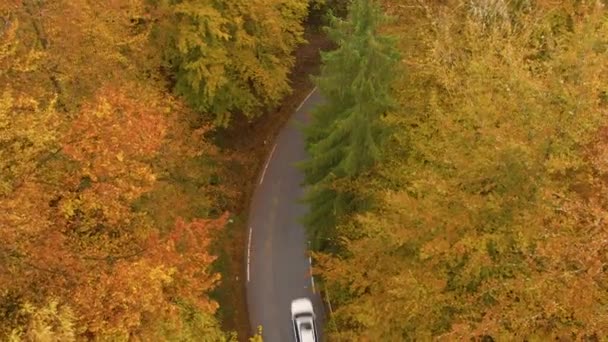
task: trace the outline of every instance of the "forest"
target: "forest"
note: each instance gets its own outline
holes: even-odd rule
[[[483,341],[603,341],[608,335],[608,196],[608,134],[608,14],[606,1],[483,0],[405,1],[382,0],[373,5],[368,1],[354,1],[347,20],[334,19],[328,34],[340,47],[324,54],[321,73],[315,81],[329,101],[315,111],[315,119],[307,131],[307,143],[311,158],[303,164],[310,187],[307,198],[311,209],[306,222],[316,242],[316,257],[326,292],[331,294],[333,310],[327,328],[330,341],[478,340]]]
[[[307,215],[301,219],[310,236],[318,286],[332,304],[325,331],[328,341],[527,340],[600,341],[608,336],[608,62],[608,0],[148,0],[71,1],[2,0],[0,10],[0,341],[233,341],[250,339],[223,314],[244,309],[214,293],[235,277],[222,277],[223,252],[245,245],[225,238],[243,222],[257,165],[264,162],[262,138],[250,140],[245,130],[257,121],[279,126],[286,120],[277,114],[294,91],[298,49],[308,46],[307,31],[321,32],[333,45],[321,54],[320,71],[310,78],[326,101],[311,112],[311,123],[303,128],[309,157],[298,165],[305,175]]]
[[[213,137],[220,128],[264,114],[264,108],[276,106],[290,90],[287,76],[294,64],[293,51],[303,41],[303,21],[307,14],[308,1],[199,1],[195,0],[67,1],[4,0],[0,2],[0,226],[3,234],[0,249],[0,341],[69,341],[74,340],[209,341],[236,340],[232,332],[223,332],[217,316],[218,302],[209,294],[220,282],[220,274],[211,267],[218,256],[211,250],[216,236],[231,220],[230,204],[239,196],[224,180],[226,165],[239,162],[237,157],[223,153]]]

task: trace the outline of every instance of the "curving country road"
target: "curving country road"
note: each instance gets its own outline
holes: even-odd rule
[[[322,99],[317,91],[313,90],[299,107],[278,136],[258,181],[258,185],[253,195],[249,213],[248,240],[246,255],[246,285],[248,309],[253,332],[257,331],[257,326],[262,325],[264,342],[281,342],[294,341],[293,330],[290,315],[290,301],[299,297],[308,297],[313,301],[317,318],[317,323],[321,325],[324,320],[323,307],[318,293],[313,292],[314,282],[310,275],[310,260],[307,253],[307,240],[304,229],[298,220],[306,211],[305,206],[299,202],[303,193],[301,186],[303,175],[293,164],[306,158],[303,137],[295,122],[307,122],[308,113]]]

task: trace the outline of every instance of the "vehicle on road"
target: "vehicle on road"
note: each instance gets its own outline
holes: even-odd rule
[[[315,316],[312,303],[309,298],[299,298],[291,301],[291,313],[295,339],[298,342],[317,342],[318,340],[317,329],[315,321]]]

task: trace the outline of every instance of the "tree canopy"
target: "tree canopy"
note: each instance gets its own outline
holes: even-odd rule
[[[218,197],[223,188],[212,181],[220,158],[218,150],[208,138],[213,126],[207,116],[243,108],[223,102],[242,92],[246,103],[266,104],[278,102],[288,89],[287,75],[293,62],[291,53],[303,35],[300,20],[306,11],[306,2],[278,1],[267,7],[260,2],[226,2],[217,8],[233,25],[226,28],[235,39],[221,40],[227,71],[228,83],[218,83],[222,96],[202,99],[214,105],[192,108],[186,96],[172,94],[173,78],[183,89],[185,64],[198,61],[189,44],[202,43],[206,38],[203,28],[208,5],[195,2],[114,1],[99,3],[84,1],[8,1],[0,3],[0,228],[3,234],[0,249],[0,340],[144,340],[233,341],[234,335],[222,331],[216,315],[218,305],[209,295],[221,279],[211,268],[216,257],[210,253],[210,243],[229,217]],[[164,56],[170,56],[182,70],[168,70]],[[212,84],[219,79],[204,74],[200,84]],[[172,36],[169,40],[157,35],[163,27]]]
[[[169,66],[175,70],[175,91],[197,110],[214,115],[216,124],[223,126],[228,125],[232,113],[241,113],[247,118],[259,117],[264,111],[264,107],[275,106],[290,90],[288,75],[295,61],[292,53],[297,45],[303,42],[303,27],[301,23],[307,13],[308,0],[227,0],[210,2],[190,0],[176,1],[159,1],[158,9],[164,19],[156,29],[156,34],[167,47],[165,55]]]
[[[365,208],[367,202],[362,192],[351,185],[380,159],[380,149],[385,131],[382,126],[381,117],[394,103],[389,92],[390,81],[393,77],[392,68],[399,56],[393,46],[395,40],[378,34],[377,29],[384,19],[380,9],[369,1],[354,1],[350,8],[350,14],[346,21],[333,16],[328,33],[330,37],[339,47],[335,50],[322,54],[323,65],[320,76],[314,79],[326,101],[313,112],[312,123],[305,130],[309,160],[302,163],[305,174],[305,183],[310,187],[306,199],[312,209],[304,219],[311,235],[314,249],[337,249],[335,226],[344,216],[351,215]]]
[[[360,236],[339,235],[345,242],[345,251],[338,256],[318,253],[317,257],[334,312],[329,325],[331,340],[463,340],[468,338],[490,340],[600,339],[608,334],[607,260],[606,185],[606,78],[608,70],[608,15],[602,2],[492,1],[397,2],[385,0],[384,7],[395,20],[383,26],[384,32],[400,36],[399,48],[404,58],[394,72],[398,75],[392,91],[400,105],[388,113],[386,122],[395,132],[382,150],[384,157],[367,178],[375,206],[368,212],[350,217],[343,225],[362,228]]]

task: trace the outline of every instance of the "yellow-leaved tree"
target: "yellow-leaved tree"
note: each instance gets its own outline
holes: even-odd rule
[[[200,112],[212,114],[216,124],[222,126],[228,125],[232,113],[241,113],[247,118],[257,117],[269,107],[274,106],[290,91],[288,76],[294,61],[292,53],[297,45],[303,42],[303,21],[307,13],[308,1],[304,0],[230,0],[203,2],[191,0],[175,1],[156,1],[157,15],[160,19],[154,34],[160,44],[165,47],[167,64],[175,73],[175,91],[186,99],[189,104]]]

